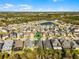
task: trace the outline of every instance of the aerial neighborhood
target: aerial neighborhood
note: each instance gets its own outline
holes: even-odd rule
[[[39,47],[43,48],[44,45],[44,48],[49,49],[57,49],[61,50],[62,48],[69,49],[72,47],[74,49],[79,49],[79,28],[76,26],[71,24],[67,24],[63,22],[58,20],[48,21],[43,20],[41,21],[36,21],[25,23],[18,24],[14,24],[6,26],[0,27],[0,51],[2,52],[6,52],[4,51],[11,53],[11,51],[18,51],[24,49],[33,49],[37,47]]]
[[[79,0],[0,0],[0,59],[79,59]]]

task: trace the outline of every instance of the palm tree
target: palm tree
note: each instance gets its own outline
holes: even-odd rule
[[[16,53],[18,54],[14,54],[14,57],[17,59],[21,59],[20,54]]]
[[[0,59],[3,59],[4,58],[2,53],[0,51]]]
[[[25,56],[23,57],[26,57],[28,59],[36,59],[37,52],[35,51],[37,50],[33,50],[33,51],[29,49],[25,50],[27,49],[25,49],[23,54],[21,54]],[[22,57],[22,56],[21,55],[21,57]]]
[[[4,55],[4,59],[8,58],[9,56],[8,52],[4,52],[3,55]]]
[[[73,49],[72,54],[73,59],[79,59],[79,55],[78,57],[79,54],[79,51],[78,50],[74,50]]]

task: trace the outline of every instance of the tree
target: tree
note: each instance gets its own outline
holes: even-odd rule
[[[0,51],[0,59],[3,59],[4,58],[2,53]]]

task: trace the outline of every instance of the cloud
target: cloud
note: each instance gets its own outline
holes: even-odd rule
[[[57,2],[62,1],[64,0],[53,0],[53,2]]]
[[[42,12],[49,11],[78,11],[76,10],[75,10],[71,8],[63,6],[62,6],[55,8],[48,8],[50,7],[46,8],[47,7],[43,8],[37,8],[32,5],[33,6],[26,4],[14,4],[7,3],[3,4],[0,4],[0,11],[19,11],[17,12],[22,11],[37,11],[41,12],[44,11]],[[54,1],[57,2],[59,0]],[[79,9],[78,8],[78,10],[79,10]]]
[[[14,6],[15,5],[11,4],[5,3],[7,4],[4,4],[3,8],[7,8],[14,7]]]
[[[15,5],[6,3],[4,4],[0,4],[0,9],[7,9],[13,7]]]
[[[60,6],[60,7],[55,9],[54,11],[62,11],[60,12],[67,11],[75,11],[71,8],[65,7],[64,6]]]
[[[25,11],[33,9],[32,8],[32,6],[26,4],[22,4],[18,6],[21,8],[19,9]]]
[[[57,2],[59,0],[53,0],[53,2]]]
[[[45,9],[47,8],[41,8],[36,11],[44,11],[42,12],[47,11],[53,11],[53,9],[49,8]]]
[[[32,9],[32,6],[27,4],[18,4],[18,5],[6,3],[4,4],[0,4],[0,11],[28,11]]]
[[[36,8],[33,6],[26,4],[14,4],[6,3],[4,4],[0,4],[0,11],[40,11],[38,12],[45,11],[52,11],[52,9],[50,8]]]

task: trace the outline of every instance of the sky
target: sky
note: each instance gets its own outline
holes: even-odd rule
[[[0,11],[79,11],[79,0],[0,0]]]

